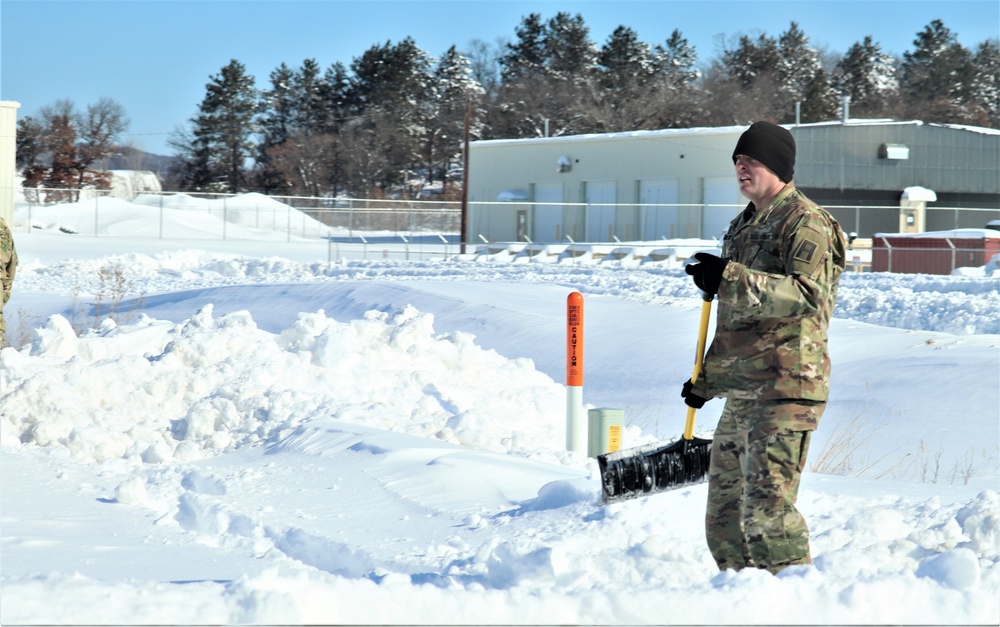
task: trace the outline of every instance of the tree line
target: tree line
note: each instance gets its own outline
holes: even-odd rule
[[[196,114],[169,142],[176,153],[164,187],[186,191],[240,192],[253,190],[283,195],[379,197],[416,195],[430,185],[446,197],[458,197],[462,143],[466,133],[473,139],[519,138],[704,126],[743,125],[762,118],[778,123],[826,121],[838,118],[843,97],[849,97],[851,117],[909,119],[1000,128],[1000,49],[995,38],[967,50],[941,20],[932,20],[914,39],[912,49],[895,58],[868,35],[840,55],[817,50],[794,20],[780,35],[741,35],[721,45],[721,54],[702,67],[696,51],[678,29],[661,43],[645,43],[628,26],[619,26],[601,46],[593,42],[582,16],[561,12],[546,20],[537,12],[522,18],[512,40],[471,41],[464,53],[452,46],[438,59],[419,48],[412,38],[374,45],[346,65],[338,60],[324,70],[314,58],[296,68],[279,64],[262,87],[235,58],[210,79]],[[25,168],[27,185],[64,183],[101,185],[94,163],[118,150],[113,140],[127,128],[127,116],[111,101],[103,101],[79,115],[67,100],[43,109],[39,120],[24,117],[18,124],[18,164]]]

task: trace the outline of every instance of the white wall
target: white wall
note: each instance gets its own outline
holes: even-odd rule
[[[527,211],[533,241],[540,242],[568,241],[608,242],[615,238],[628,242],[655,235],[656,240],[671,232],[680,237],[705,236],[702,203],[714,201],[706,198],[703,180],[726,177],[735,191],[731,153],[744,127],[729,127],[646,131],[513,140],[488,140],[471,143],[469,174],[469,232],[471,240],[514,241],[519,211]],[[729,206],[718,210],[729,214],[726,223],[739,211]],[[503,201],[519,195],[528,195],[523,203]],[[530,204],[555,201],[559,206]],[[714,230],[715,220],[706,225]],[[664,205],[653,209],[647,204]]]
[[[20,106],[18,102],[6,101],[0,101],[0,216],[12,227],[14,199],[14,190],[16,166],[16,136],[17,110]]]

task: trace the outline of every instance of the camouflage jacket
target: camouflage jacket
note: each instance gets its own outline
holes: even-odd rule
[[[719,288],[716,333],[707,353],[702,374],[694,387],[695,393],[706,398],[719,397],[762,400],[791,399],[826,401],[829,392],[830,364],[827,335],[835,303],[838,280],[845,266],[846,240],[838,222],[789,183],[767,206],[758,211],[752,203],[732,221],[722,246],[722,256],[730,259]]]
[[[2,299],[0,299],[0,346],[3,346],[3,338],[6,328],[6,324],[3,314],[3,308],[9,300],[18,260],[11,232],[3,218],[0,218],[0,287],[2,287]]]

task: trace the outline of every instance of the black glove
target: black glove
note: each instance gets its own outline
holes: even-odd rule
[[[692,390],[693,384],[690,379],[683,384],[681,395],[684,398],[686,405],[695,409],[701,409],[708,400],[693,393]]]
[[[700,252],[693,255],[699,263],[686,265],[685,271],[692,276],[695,283],[703,292],[712,295],[718,294],[724,269],[729,264],[729,259],[720,257],[707,253]]]

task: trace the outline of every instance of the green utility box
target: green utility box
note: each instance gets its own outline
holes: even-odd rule
[[[588,447],[588,456],[595,457],[608,453],[617,451],[621,448],[624,418],[624,410],[611,408],[588,409],[589,430]]]

